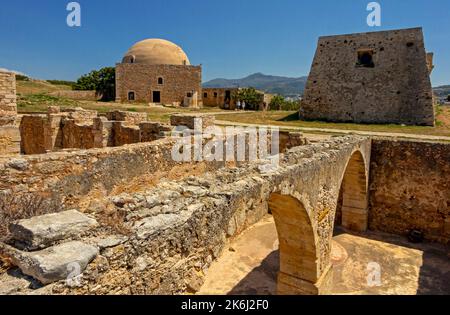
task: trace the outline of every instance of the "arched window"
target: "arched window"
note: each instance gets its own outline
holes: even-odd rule
[[[135,101],[135,92],[131,91],[129,92],[128,93],[128,100],[131,101]]]
[[[164,81],[162,77],[159,77],[158,79],[158,83],[159,85],[163,85],[164,83]]]
[[[204,98],[208,98],[208,94],[206,91],[203,96]]]

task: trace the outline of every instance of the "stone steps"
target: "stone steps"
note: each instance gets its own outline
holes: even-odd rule
[[[46,248],[55,242],[79,235],[97,226],[97,221],[75,210],[69,210],[63,212],[50,214],[34,217],[30,219],[21,220],[10,225],[9,228],[13,239],[22,245],[25,250],[34,250]]]
[[[84,271],[87,266],[99,253],[99,248],[79,241],[69,240],[93,229],[98,226],[97,221],[75,210],[71,210],[63,212],[38,216],[28,219],[22,220],[10,225],[10,231],[12,235],[12,243],[15,247],[0,242],[0,256],[8,259],[13,265],[18,267],[24,275],[31,276],[42,284],[47,285],[62,280],[68,280],[78,277]],[[17,286],[20,290],[24,283],[9,277],[7,281],[0,283],[0,292],[13,292]],[[2,277],[7,277],[3,273]]]

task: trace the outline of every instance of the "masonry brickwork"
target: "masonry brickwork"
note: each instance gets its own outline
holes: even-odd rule
[[[0,155],[5,154],[15,154],[20,152],[20,133],[17,124],[17,115],[16,92],[16,79],[14,73],[6,72],[0,72]]]
[[[178,65],[155,65],[132,63],[121,63],[116,66],[116,100],[120,102],[130,102],[129,93],[134,93],[134,101],[138,102],[157,103],[182,106],[185,102],[185,98],[193,98],[196,94],[201,100],[202,85],[201,87],[202,77],[202,70],[201,66]],[[190,104],[194,107],[201,106],[201,101],[196,104]],[[159,100],[155,98],[154,92],[159,93]]]
[[[301,119],[340,122],[369,123],[393,123],[411,125],[434,125],[434,117],[433,96],[430,75],[432,68],[432,57],[426,53],[422,28],[411,29],[322,37],[319,40],[317,49],[305,90],[301,108],[299,113]]]
[[[372,149],[369,223],[370,229],[380,231],[403,235],[407,235],[413,230],[421,231],[427,240],[440,242],[446,244],[450,243],[450,145],[442,143],[429,143],[409,141],[378,140],[374,138]]]
[[[98,115],[96,111],[85,110],[80,108],[62,112],[52,106],[46,114],[23,115],[20,125],[21,151],[24,155],[41,154],[69,149],[87,149],[109,147],[157,140],[165,137],[171,130],[170,126],[165,125],[155,122],[151,122],[147,121],[147,114],[121,111],[115,111],[104,114],[106,117]]]
[[[234,110],[236,107],[236,102],[233,96],[239,90],[236,88],[203,88],[203,92],[202,97],[204,106],[219,107],[221,108]]]

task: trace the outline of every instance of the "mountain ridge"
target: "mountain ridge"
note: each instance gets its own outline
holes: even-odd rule
[[[248,87],[252,87],[265,92],[273,94],[279,94],[285,96],[303,95],[307,80],[307,76],[297,77],[291,77],[268,75],[258,72],[240,79],[234,79],[218,78],[203,83],[203,88],[225,88]],[[446,96],[450,94],[450,85],[436,86],[433,89],[438,97]]]
[[[297,95],[303,94],[307,78],[306,76],[300,77],[288,77],[271,75],[267,75],[259,72],[240,79],[233,79],[217,78],[203,83],[203,87],[208,88],[224,88],[247,87],[253,87],[268,93],[275,94],[279,94],[284,96]]]

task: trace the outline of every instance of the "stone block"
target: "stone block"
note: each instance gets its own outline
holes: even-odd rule
[[[30,219],[21,220],[15,223],[10,225],[9,229],[14,240],[20,242],[26,249],[31,250],[48,247],[53,243],[57,241],[76,236],[93,228],[97,225],[96,220],[92,219],[85,215],[75,210],[69,210],[63,212],[34,217]]]
[[[23,252],[6,245],[0,245],[0,251],[5,256],[10,258],[13,264],[20,268],[23,273],[36,279],[45,285],[62,280],[67,279],[70,274],[75,271],[83,272],[87,266],[98,254],[98,248],[78,241],[64,243],[35,252]]]
[[[184,126],[190,129],[195,129],[195,125],[197,122],[199,128],[205,129],[208,127],[215,125],[215,116],[208,114],[176,114],[171,116],[170,120],[172,126]]]

